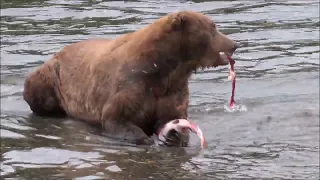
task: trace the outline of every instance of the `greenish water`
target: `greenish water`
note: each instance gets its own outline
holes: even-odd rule
[[[1,159],[1,178],[36,179],[193,179],[201,180],[214,179],[267,178],[294,179],[319,179],[319,1],[187,1],[179,0],[141,1],[83,1],[79,0],[33,1],[9,1],[1,0]],[[191,92],[190,113],[191,117],[203,130],[208,141],[209,149],[199,152],[195,145],[195,139],[188,148],[162,148],[134,146],[115,142],[100,135],[99,130],[84,123],[68,119],[60,120],[33,116],[22,98],[23,85],[26,75],[49,58],[54,53],[70,43],[91,38],[103,37],[112,38],[124,33],[133,31],[145,26],[161,16],[183,9],[199,11],[211,16],[223,32],[243,45],[234,56],[236,60],[237,78],[236,102],[247,107],[247,111],[230,113],[225,111],[224,107],[228,102],[231,92],[231,82],[227,81],[228,67],[221,67],[200,72],[192,77],[190,85]]]

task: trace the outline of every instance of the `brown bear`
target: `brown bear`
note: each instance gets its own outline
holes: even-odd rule
[[[101,124],[107,134],[117,137],[124,138],[136,143],[150,143],[150,137],[169,121],[188,117],[187,111],[189,99],[188,77],[199,68],[212,67],[229,64],[227,60],[220,57],[219,52],[223,52],[231,56],[238,46],[235,42],[220,32],[213,21],[203,14],[191,11],[181,11],[176,13],[171,13],[155,21],[151,24],[137,31],[123,35],[111,40],[107,39],[86,40],[68,45],[33,72],[26,78],[23,97],[34,113],[43,116],[53,116],[60,115],[73,117],[94,124]]]

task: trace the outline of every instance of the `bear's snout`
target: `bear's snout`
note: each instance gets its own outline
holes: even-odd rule
[[[219,52],[223,52],[229,55],[233,55],[233,53],[241,46],[238,43],[231,39],[227,36],[224,34],[220,32],[218,32],[216,36],[213,39],[214,42],[212,43],[217,46],[215,47]]]
[[[231,57],[236,50],[240,47],[240,44],[230,38],[226,35],[218,31],[216,35],[214,37],[212,41],[213,47],[215,52],[218,52],[219,54],[224,53],[226,56]],[[216,61],[214,66],[220,66],[227,65],[229,64],[229,60],[220,56],[217,62]]]

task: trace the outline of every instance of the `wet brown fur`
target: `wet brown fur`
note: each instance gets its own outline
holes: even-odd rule
[[[155,21],[151,24],[137,31],[123,35],[113,40],[104,39],[88,40],[72,44],[64,48],[26,78],[23,96],[33,112],[43,116],[66,115],[95,124],[100,123],[106,131],[114,136],[124,137],[137,143],[145,140],[155,132],[156,127],[176,118],[188,118],[187,110],[189,101],[188,77],[198,68],[226,65],[219,57],[219,51],[233,52],[234,42],[218,31],[213,22],[205,15],[190,11],[181,11],[181,12],[169,14]]]

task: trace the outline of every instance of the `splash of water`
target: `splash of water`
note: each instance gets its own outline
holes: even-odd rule
[[[224,104],[224,108],[225,112],[245,112],[247,111],[247,107],[245,105],[237,104],[238,105],[234,104],[233,106],[225,105]]]

